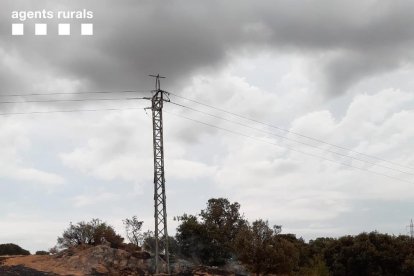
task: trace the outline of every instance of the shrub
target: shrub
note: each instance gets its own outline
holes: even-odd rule
[[[80,222],[76,224],[70,223],[69,227],[63,233],[62,237],[58,237],[58,245],[62,248],[69,248],[74,246],[86,244],[89,245],[97,245],[109,242],[111,247],[118,248],[123,244],[123,239],[120,235],[116,234],[115,230],[110,226],[98,219],[93,219],[89,222]]]
[[[10,244],[0,244],[0,255],[30,255],[30,252],[24,249],[23,249],[19,246],[18,245],[9,243]]]
[[[234,242],[238,232],[245,226],[246,221],[239,212],[240,206],[237,202],[231,204],[228,199],[222,198],[212,199],[208,200],[206,209],[202,210],[199,216],[187,215],[185,214],[177,218],[181,223],[178,227],[176,236],[177,242],[177,246],[183,256],[200,262],[205,265],[216,266],[223,265],[234,257]]]
[[[37,251],[36,250],[35,255],[50,255],[50,252],[44,251],[40,250],[42,251]]]
[[[140,247],[142,246],[145,238],[144,234],[142,233],[142,229],[143,221],[139,221],[136,216],[134,216],[130,219],[128,218],[124,220],[123,221],[125,227],[126,235],[130,243],[136,245],[134,246]]]
[[[57,246],[55,246],[49,249],[49,253],[53,255],[58,253],[59,251],[59,250]]]

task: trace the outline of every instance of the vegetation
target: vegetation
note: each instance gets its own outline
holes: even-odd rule
[[[57,245],[53,246],[53,247],[49,249],[49,253],[52,255],[54,255],[58,253],[59,251],[59,249]]]
[[[249,224],[240,231],[235,242],[236,253],[239,260],[253,273],[262,273],[266,274],[273,273],[289,273],[298,267],[300,251],[294,236],[291,236],[290,239],[280,235],[281,227],[269,227],[268,222],[261,220],[256,220],[251,225]]]
[[[182,223],[178,226],[176,237],[179,251],[184,257],[191,258],[204,264],[216,266],[223,265],[228,261],[235,258],[234,243],[239,231],[246,225],[246,220],[239,214],[240,205],[237,203],[230,203],[227,199],[221,198],[216,199],[210,199],[207,204],[207,208],[199,213],[200,220],[195,216],[185,214],[177,218]]]
[[[90,245],[97,245],[107,243],[109,243],[111,247],[118,248],[123,245],[123,239],[120,235],[116,234],[114,229],[110,226],[98,219],[93,219],[89,222],[80,222],[76,224],[69,223],[71,224],[63,233],[62,237],[58,237],[58,243],[59,247],[64,248],[69,248],[73,246],[81,245],[85,244]]]
[[[189,260],[195,263],[210,266],[224,266],[240,263],[250,272],[257,275],[311,275],[319,276],[330,275],[334,276],[359,275],[414,275],[414,240],[406,236],[395,236],[374,232],[336,238],[320,238],[306,242],[292,234],[282,234],[282,227],[278,225],[271,226],[266,220],[258,219],[249,223],[240,212],[240,205],[236,202],[232,203],[226,198],[213,198],[208,201],[205,209],[196,215],[184,214],[176,218],[179,222],[176,237],[169,237],[169,249],[172,256]],[[123,238],[116,233],[112,227],[97,219],[70,225],[58,239],[58,243],[62,249],[83,244],[96,245],[109,242],[114,247],[133,251],[141,248],[151,252],[155,251],[155,239],[152,231],[142,232],[143,222],[134,216],[130,219],[124,219],[124,224],[127,238],[130,243],[127,245],[123,243]],[[10,254],[11,250],[3,251],[5,245],[0,245],[0,254]],[[14,254],[22,254],[21,251],[14,250]],[[160,244],[161,252],[164,245]],[[54,247],[53,252],[58,252]]]
[[[30,252],[27,250],[23,249],[19,246],[15,244],[10,243],[8,244],[0,244],[0,256],[3,255],[30,255]]]
[[[142,234],[142,229],[143,221],[138,220],[137,216],[133,216],[132,218],[128,218],[124,220],[123,221],[125,228],[127,238],[129,242],[136,246],[140,247],[144,244],[145,236],[143,232]]]
[[[155,253],[155,239],[154,234],[152,231],[148,231],[144,233],[144,236],[143,249],[149,252],[154,253]],[[177,242],[175,238],[169,235],[168,240],[169,250],[169,254],[172,256],[177,255],[178,251],[178,247]],[[165,245],[160,239],[159,244],[159,248],[161,252],[165,249],[164,247]]]
[[[239,261],[251,272],[260,275],[274,274],[291,275],[331,275],[335,276],[356,275],[414,275],[414,241],[406,236],[393,236],[376,232],[362,233],[356,236],[347,236],[339,238],[319,238],[306,243],[301,239],[292,234],[281,234],[281,226],[269,226],[268,222],[260,219],[250,223],[241,216],[239,210],[241,206],[237,203],[230,203],[227,199],[219,198],[209,200],[206,208],[198,216],[185,214],[179,217],[180,224],[177,229],[176,239],[179,253],[183,257],[191,259],[205,265],[223,265],[228,262]]]
[[[37,251],[36,250],[35,255],[50,255],[50,252],[41,250],[42,251]]]
[[[414,275],[414,243],[412,239],[406,236],[392,236],[375,232],[369,233],[362,233],[356,236],[347,236],[336,239],[319,238],[309,243],[310,255],[321,254],[332,275]]]

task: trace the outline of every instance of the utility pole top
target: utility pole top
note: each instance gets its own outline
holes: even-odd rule
[[[160,78],[167,78],[163,76],[158,75],[160,74],[154,75],[150,74],[149,76],[156,78],[156,85],[155,83],[156,91],[162,90],[160,88]]]

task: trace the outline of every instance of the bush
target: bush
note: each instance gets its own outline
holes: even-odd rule
[[[153,253],[155,253],[155,237],[153,232],[151,231],[147,231],[143,233],[144,237],[143,246],[142,248],[146,251]],[[168,236],[168,249],[170,257],[177,255],[178,251],[179,251],[177,241],[174,237],[170,236]],[[162,253],[165,249],[165,244],[163,239],[159,239],[159,249]]]
[[[35,255],[50,255],[50,253],[46,251],[41,251],[43,250],[39,251],[36,251]]]
[[[240,230],[246,225],[246,221],[239,212],[240,206],[237,202],[231,204],[228,199],[222,198],[213,199],[208,200],[206,209],[202,210],[199,216],[187,215],[185,214],[177,218],[181,223],[178,227],[176,236],[178,249],[183,256],[200,262],[205,265],[216,266],[223,265],[234,257],[234,241]]]
[[[74,246],[86,244],[87,245],[97,245],[106,243],[110,243],[110,247],[117,248],[122,247],[123,239],[120,235],[116,234],[115,230],[110,226],[98,219],[93,219],[89,222],[80,222],[76,224],[69,223],[71,224],[63,233],[62,237],[58,237],[58,245],[62,248],[69,248]]]
[[[0,255],[30,255],[30,252],[26,250],[15,244],[0,244]]]
[[[142,247],[136,246],[135,244],[129,243],[128,244],[124,243],[119,249],[121,249],[131,253],[138,251],[142,251]]]
[[[143,232],[142,234],[142,229],[143,221],[139,221],[136,216],[134,216],[130,219],[128,218],[124,220],[123,221],[125,228],[127,238],[131,244],[133,244],[138,247],[142,247],[145,238]]]
[[[270,227],[267,221],[259,219],[250,224],[248,224],[239,232],[235,242],[236,253],[239,259],[248,269],[248,270],[257,274],[288,274],[296,268],[298,267],[299,259],[299,251],[296,245],[297,241],[296,237],[293,235],[280,235],[281,227],[279,226]]]
[[[58,247],[56,246],[55,246],[51,248],[50,247],[49,252],[52,256],[53,255],[57,254],[59,251]]]

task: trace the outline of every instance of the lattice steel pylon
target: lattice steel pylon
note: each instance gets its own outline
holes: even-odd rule
[[[163,121],[162,110],[164,101],[169,101],[168,92],[164,91],[160,89],[160,78],[165,78],[159,75],[149,75],[156,78],[155,90],[152,91],[153,95],[151,99],[152,104],[153,136],[154,166],[154,203],[155,211],[154,209],[155,227],[155,272],[157,275],[160,271],[160,254],[163,250],[167,267],[167,273],[170,274],[169,252],[168,239],[167,222],[166,199],[165,184],[164,161],[163,130]]]
[[[409,225],[406,227],[409,228],[409,235],[412,240],[414,237],[414,224],[412,218],[411,221]]]

